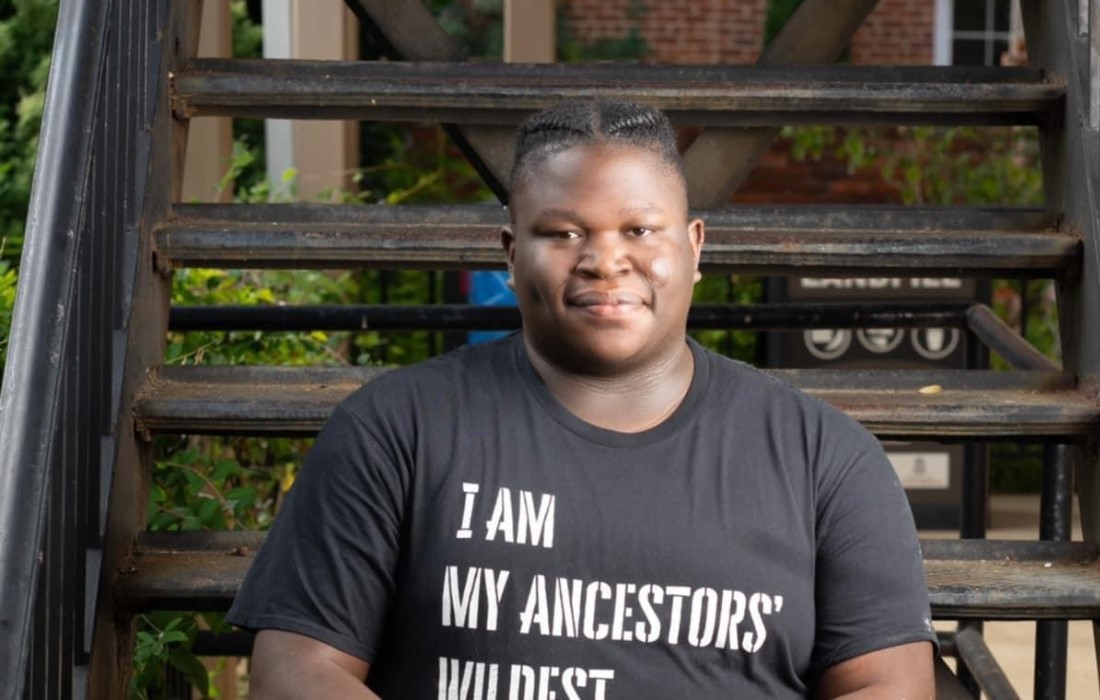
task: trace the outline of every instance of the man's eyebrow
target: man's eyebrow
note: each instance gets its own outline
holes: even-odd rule
[[[625,207],[620,210],[620,213],[628,215],[633,214],[662,213],[666,210],[664,208],[656,205],[645,205],[643,206],[631,206]]]
[[[564,219],[576,222],[581,221],[581,216],[574,210],[559,208],[551,208],[542,209],[537,215],[536,220],[549,219]]]

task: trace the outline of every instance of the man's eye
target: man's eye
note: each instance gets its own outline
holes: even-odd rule
[[[579,238],[581,236],[578,232],[571,230],[562,230],[555,233],[558,238],[570,240]]]
[[[645,227],[633,227],[630,229],[630,233],[635,236],[640,237],[648,236],[654,232],[653,229]]]

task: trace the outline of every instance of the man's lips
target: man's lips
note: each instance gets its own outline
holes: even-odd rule
[[[595,315],[606,316],[617,316],[631,313],[640,309],[645,305],[645,301],[641,295],[628,290],[618,289],[606,291],[592,290],[584,291],[569,295],[566,299],[568,306],[577,307]]]

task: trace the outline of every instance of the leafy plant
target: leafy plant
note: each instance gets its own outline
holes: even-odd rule
[[[17,283],[17,275],[15,267],[0,255],[0,375],[5,364],[9,333],[15,300]],[[3,240],[0,238],[0,252],[3,248]]]
[[[7,239],[2,256],[17,262],[22,246],[22,237],[33,176],[49,66],[58,6],[57,0],[11,0],[0,4],[0,72],[6,77],[0,86],[0,239]]]
[[[133,653],[133,671],[130,684],[130,697],[136,700],[151,700],[162,696],[166,685],[166,668],[170,666],[183,674],[196,691],[204,697],[210,697],[210,686],[208,670],[190,650],[197,631],[197,625],[194,618],[171,613],[158,612],[141,615]]]

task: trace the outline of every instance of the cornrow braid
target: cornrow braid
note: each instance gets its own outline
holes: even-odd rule
[[[655,108],[624,100],[566,100],[551,108],[527,119],[521,126],[517,134],[509,190],[513,191],[538,163],[551,156],[582,144],[610,143],[628,145],[652,151],[664,160],[683,182],[683,165],[676,143],[676,135],[666,116]]]

